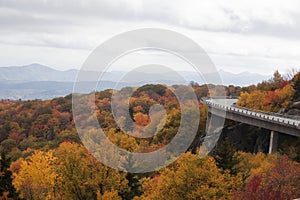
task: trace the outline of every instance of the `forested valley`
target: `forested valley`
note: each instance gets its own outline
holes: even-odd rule
[[[270,112],[277,112],[287,115],[300,116],[300,72],[288,77],[284,77],[276,71],[272,79],[253,85],[245,87],[212,85],[199,85],[194,82],[190,84],[199,100],[200,124],[194,141],[186,152],[177,160],[166,167],[153,172],[134,174],[118,171],[104,165],[92,156],[83,145],[77,133],[72,113],[72,94],[50,100],[0,100],[0,199],[30,199],[34,200],[49,199],[96,199],[100,200],[109,199],[267,199],[292,199],[300,197],[300,138],[284,135],[280,136],[280,142],[278,152],[274,154],[267,154],[264,150],[254,149],[255,144],[247,142],[258,138],[264,131],[257,128],[234,130],[246,138],[247,149],[244,143],[229,134],[223,134],[214,150],[207,156],[201,159],[198,154],[201,139],[205,134],[207,107],[200,102],[200,97],[216,96],[220,90],[225,89],[227,98],[238,97],[237,106]],[[136,138],[127,134],[116,124],[111,108],[111,97],[114,91],[106,90],[86,95],[95,95],[96,112],[98,121],[105,133],[111,142],[128,151],[146,153],[163,147],[169,143],[177,132],[180,124],[181,116],[180,106],[171,89],[175,88],[184,90],[184,86],[176,85],[169,87],[162,85],[146,85],[138,88],[125,88],[121,90],[133,90],[129,105],[130,116],[137,125],[144,126],[150,123],[149,112],[150,105],[159,104],[165,108],[167,115],[164,125],[157,134],[149,138]],[[227,127],[237,126],[237,122],[225,121]],[[128,119],[122,117],[122,123],[126,123]],[[139,129],[132,131],[138,135]],[[184,103],[189,104],[188,98]],[[156,130],[158,127],[149,127]],[[123,165],[126,167],[126,158]],[[188,90],[185,95],[189,97]]]

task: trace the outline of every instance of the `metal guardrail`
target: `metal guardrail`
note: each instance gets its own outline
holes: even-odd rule
[[[255,118],[260,119],[271,121],[281,124],[285,124],[286,125],[299,127],[300,125],[300,119],[290,118],[284,115],[276,113],[267,112],[255,110],[248,109],[248,108],[232,106],[227,105],[223,105],[209,101],[205,98],[202,98],[201,101],[205,104],[213,106],[213,107],[221,109],[225,111],[230,111],[245,115],[247,115]]]

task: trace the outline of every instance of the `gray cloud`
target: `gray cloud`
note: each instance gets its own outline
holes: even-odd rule
[[[177,1],[114,1],[104,0],[100,1],[86,0],[66,0],[62,1],[58,0],[45,1],[37,0],[0,0],[0,8],[4,9],[0,15],[0,25],[5,27],[5,29],[18,30],[37,32],[50,32],[59,31],[71,26],[85,26],[89,25],[91,21],[103,20],[104,19],[113,21],[117,20],[122,21],[138,21],[136,22],[151,21],[169,24],[176,26],[199,30],[218,32],[229,32],[245,34],[263,34],[281,37],[291,37],[298,38],[300,31],[300,12],[296,12],[292,10],[288,12],[277,5],[274,9],[262,8],[262,16],[256,16],[254,11],[260,4],[255,4],[247,10],[253,9],[253,12],[243,13],[243,11],[249,4],[230,7],[230,3],[226,5],[214,2],[203,5],[194,1],[184,3]],[[289,24],[276,18],[276,12],[282,15],[282,19],[286,18],[294,24]],[[185,9],[185,12],[181,12],[181,9]],[[186,8],[182,8],[183,4]]]
[[[291,0],[282,1],[278,0],[264,1],[253,0],[249,1],[210,1],[150,0],[120,0],[116,1],[106,0],[0,0],[0,42],[4,45],[27,46],[48,47],[91,50],[103,40],[120,32],[142,27],[164,27],[182,31],[184,33],[191,33],[195,39],[201,40],[208,51],[229,57],[246,56],[256,56],[286,59],[299,56],[295,52],[300,49],[292,43],[298,44],[300,32],[300,2]],[[291,48],[291,52],[286,51]],[[218,63],[223,63],[221,59]],[[227,65],[231,62],[226,61]]]

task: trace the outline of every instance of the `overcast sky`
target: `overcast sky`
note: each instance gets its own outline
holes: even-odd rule
[[[248,71],[264,74],[271,74],[277,68],[283,73],[292,68],[300,68],[300,1],[281,0],[259,1],[236,1],[164,0],[129,0],[125,1],[101,0],[0,0],[0,66],[23,65],[34,63],[39,63],[63,70],[73,68],[79,68],[92,50],[104,41],[117,34],[139,28],[161,28],[173,30],[186,35],[202,46],[212,59],[218,69],[234,72]]]

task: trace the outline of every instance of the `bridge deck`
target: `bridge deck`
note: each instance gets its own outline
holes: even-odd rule
[[[219,99],[218,102],[212,100],[202,99],[203,103],[214,109],[212,114],[223,116],[226,110],[226,118],[248,124],[265,128],[279,132],[300,137],[300,119],[295,118],[282,115],[275,113],[270,113],[233,106],[231,105],[233,101],[223,100],[223,101]],[[222,102],[228,102],[226,103],[220,103]],[[223,112],[218,112],[218,110],[221,111]]]

